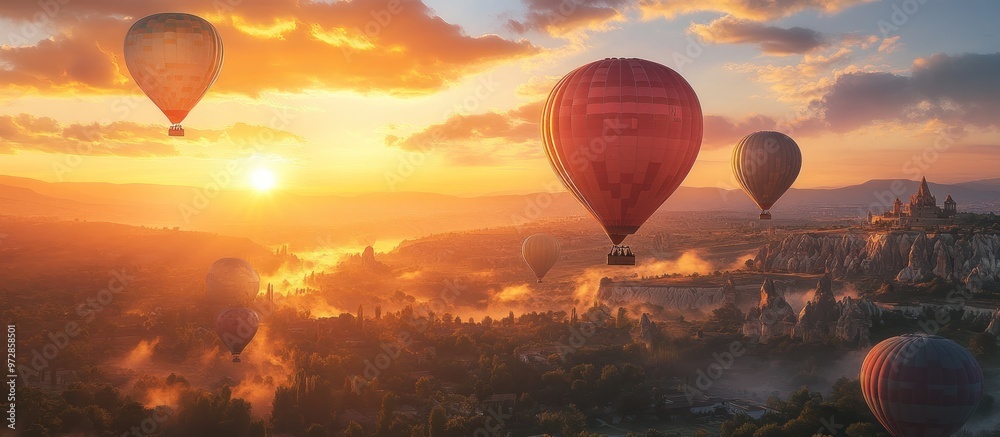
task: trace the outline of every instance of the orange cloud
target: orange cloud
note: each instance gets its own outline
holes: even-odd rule
[[[302,138],[290,133],[261,126],[253,126],[239,123],[220,130],[187,129],[185,139],[175,139],[167,136],[163,126],[120,121],[102,125],[97,123],[87,124],[76,123],[64,125],[49,117],[37,117],[27,114],[13,115],[0,115],[0,153],[13,154],[22,151],[33,151],[51,153],[67,153],[81,155],[108,155],[132,157],[155,156],[177,156],[181,154],[177,146],[227,143],[240,144],[265,135],[276,142],[301,142]]]
[[[752,63],[726,65],[730,69],[752,74],[755,81],[770,84],[770,88],[775,94],[778,100],[801,104],[805,104],[823,96],[827,90],[833,83],[836,74],[856,70],[857,67],[847,65],[854,53],[850,48],[843,47],[835,52],[827,55],[811,54],[805,55],[799,63],[790,65],[760,65]]]
[[[139,17],[166,10],[186,11],[202,16],[217,26],[226,47],[225,65],[213,91],[254,95],[266,90],[293,92],[316,89],[413,94],[428,93],[499,63],[536,54],[541,50],[527,41],[510,41],[495,35],[469,36],[458,26],[445,22],[420,0],[356,0],[348,2],[302,2],[295,0],[222,0],[211,2],[191,0],[103,1],[69,2],[50,18],[55,29],[51,37],[35,44],[0,49],[0,63],[10,67],[0,70],[0,81],[8,87],[25,87],[50,94],[63,91],[116,92],[135,89],[122,60],[122,40],[132,22]],[[3,2],[0,6],[0,17],[20,25],[31,22],[38,6],[33,2]]]
[[[452,161],[467,164],[478,164],[495,163],[498,156],[519,158],[537,156],[541,153],[539,128],[538,123],[544,101],[535,101],[503,113],[495,112],[467,115],[453,115],[443,122],[429,126],[404,138],[390,135],[384,139],[387,145],[409,150],[444,150]]]
[[[639,0],[639,6],[644,19],[666,18],[671,19],[681,15],[704,11],[721,12],[740,18],[758,21],[767,21],[789,16],[807,10],[818,10],[828,14],[833,14],[858,4],[874,1],[875,0],[793,0],[771,1],[749,0],[712,0],[690,1],[658,0]]]

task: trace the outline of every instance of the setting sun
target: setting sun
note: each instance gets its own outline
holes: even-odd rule
[[[251,173],[250,180],[251,185],[258,191],[265,192],[272,190],[276,185],[276,178],[274,174],[271,170],[264,168],[258,168]]]

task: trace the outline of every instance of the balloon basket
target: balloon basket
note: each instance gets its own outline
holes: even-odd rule
[[[626,255],[608,255],[607,265],[635,265],[635,256],[633,255],[630,256]]]
[[[607,265],[635,265],[635,255],[633,254],[628,246],[624,246],[614,245],[611,251],[608,255]]]
[[[241,361],[240,357],[238,355],[234,355],[232,361],[232,362],[236,363],[240,363]]]
[[[771,212],[762,212],[759,216],[760,219],[765,220],[770,220],[772,217],[770,213]]]
[[[185,132],[183,128],[179,125],[172,125],[168,130],[168,135],[171,136],[184,136]]]

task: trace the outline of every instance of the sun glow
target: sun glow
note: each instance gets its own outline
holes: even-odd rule
[[[271,191],[276,185],[276,178],[274,174],[271,170],[264,168],[258,168],[251,173],[250,178],[251,185],[258,191],[263,192]]]

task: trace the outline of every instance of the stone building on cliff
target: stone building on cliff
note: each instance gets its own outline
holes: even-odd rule
[[[869,224],[892,227],[907,226],[913,226],[918,227],[955,224],[959,217],[957,210],[957,203],[949,194],[944,202],[943,208],[938,206],[936,197],[931,194],[926,178],[922,178],[917,193],[911,195],[909,203],[905,204],[897,197],[894,202],[892,209],[881,214],[874,215],[869,211],[867,220]]]

